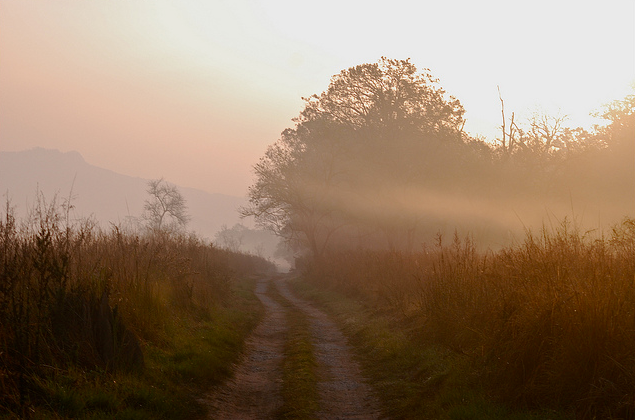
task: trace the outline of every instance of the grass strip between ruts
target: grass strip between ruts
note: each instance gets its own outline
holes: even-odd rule
[[[307,315],[282,296],[274,284],[270,284],[269,294],[276,301],[285,308],[288,328],[284,351],[282,396],[283,405],[275,417],[282,419],[314,419],[319,406],[319,400],[317,388],[317,364],[314,355],[309,322]]]

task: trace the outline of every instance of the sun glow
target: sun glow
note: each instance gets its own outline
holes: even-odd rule
[[[466,131],[492,139],[500,136],[500,104],[497,87],[501,88],[507,112],[514,112],[518,120],[529,118],[537,110],[568,115],[570,125],[589,126],[596,121],[587,116],[611,100],[622,98],[628,93],[635,74],[635,3],[611,0],[600,4],[541,1],[511,5],[500,1],[421,4],[396,0],[388,8],[379,4],[329,0],[311,3],[283,0],[189,1],[61,2],[8,0],[0,3],[2,65],[0,71],[2,147],[13,151],[35,146],[79,150],[91,162],[132,174],[151,177],[164,169],[123,165],[106,144],[115,144],[132,156],[157,143],[164,145],[159,153],[168,161],[176,150],[202,162],[199,149],[203,143],[213,150],[233,150],[232,155],[244,154],[245,160],[236,163],[237,172],[230,177],[209,173],[206,180],[183,178],[182,183],[228,192],[237,186],[223,187],[220,178],[249,180],[251,164],[303,108],[302,98],[325,91],[332,75],[354,65],[376,61],[381,56],[400,59],[409,58],[419,69],[428,68],[448,93],[459,99],[466,109]],[[226,165],[221,156],[215,165]]]

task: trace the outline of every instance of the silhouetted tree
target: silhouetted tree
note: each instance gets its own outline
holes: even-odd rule
[[[608,146],[615,149],[622,149],[626,152],[632,152],[635,146],[635,93],[624,96],[626,97],[621,100],[616,100],[605,106],[604,112],[600,115],[606,120],[609,121],[609,125],[600,130],[600,134],[605,140]]]
[[[148,227],[155,232],[183,230],[190,219],[187,210],[186,201],[176,186],[167,182],[162,178],[148,181],[148,187],[147,191],[149,198],[145,200],[143,219],[146,220]]]
[[[613,191],[612,195],[616,198],[623,197],[628,199],[628,208],[635,208],[635,166],[635,94],[628,94],[624,99],[614,101],[606,106],[601,116],[609,122],[606,126],[599,128],[597,135],[605,147],[599,154],[596,166],[605,184],[601,189],[604,194]]]
[[[404,191],[411,185],[442,185],[440,172],[462,172],[460,153],[468,148],[462,132],[464,111],[458,100],[447,97],[427,69],[420,73],[409,60],[394,60],[383,58],[376,63],[359,65],[343,71],[333,77],[327,91],[305,99],[305,108],[295,120],[295,127],[285,130],[278,141],[270,146],[254,168],[256,180],[249,190],[250,205],[242,210],[243,216],[254,216],[259,225],[306,244],[316,256],[323,253],[328,243],[340,232],[350,231],[353,224],[358,233],[360,224],[384,232],[390,237],[395,230],[413,231],[419,216],[412,212],[395,210],[402,198],[395,195],[396,185]]]

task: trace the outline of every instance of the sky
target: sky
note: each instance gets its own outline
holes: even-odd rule
[[[448,93],[460,100],[466,110],[466,131],[493,140],[499,134],[501,121],[499,86],[507,113],[515,112],[517,121],[539,112],[569,116],[569,125],[588,127],[597,121],[588,116],[603,105],[630,93],[635,82],[635,3],[631,0],[464,1],[248,0],[85,0],[1,0],[0,5],[0,151],[16,151],[39,147],[80,152],[89,163],[129,175],[147,178],[164,177],[174,184],[243,197],[253,180],[252,167],[304,107],[302,98],[325,91],[332,75],[357,64],[375,62],[381,57],[409,59],[420,69],[428,68]]]

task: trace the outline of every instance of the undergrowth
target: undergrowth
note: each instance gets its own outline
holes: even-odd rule
[[[423,387],[425,397],[436,383],[448,390],[461,390],[465,383],[486,401],[500,402],[513,410],[570,413],[577,418],[635,418],[635,412],[635,270],[635,221],[627,219],[604,238],[579,231],[566,220],[555,230],[544,229],[537,235],[529,231],[523,242],[497,252],[479,253],[470,237],[463,239],[456,236],[448,246],[439,238],[438,246],[413,253],[357,251],[329,254],[329,264],[308,268],[307,275],[314,283],[337,291],[359,302],[360,308],[348,312],[343,321],[360,326],[351,330],[367,356],[382,373],[376,374],[383,395],[391,395],[398,413],[405,413],[413,407],[399,409],[398,404],[412,404]],[[424,359],[439,360],[439,364],[419,371],[412,364]],[[390,375],[392,371],[403,373],[406,385]],[[390,338],[378,339],[386,330]],[[434,400],[444,399],[442,391]],[[463,404],[452,405],[454,412]],[[394,363],[404,363],[403,370]],[[382,379],[383,373],[393,379]],[[365,308],[374,308],[370,315]]]
[[[0,412],[10,418],[190,418],[203,410],[193,398],[192,389],[202,389],[227,377],[228,368],[239,353],[244,336],[252,328],[259,313],[257,299],[242,286],[249,274],[273,269],[271,264],[259,258],[217,248],[191,235],[137,232],[116,226],[104,231],[89,219],[71,220],[69,206],[58,206],[55,199],[49,204],[41,196],[27,221],[17,221],[8,202],[0,222]]]

